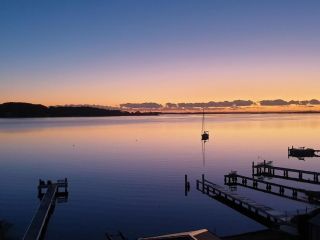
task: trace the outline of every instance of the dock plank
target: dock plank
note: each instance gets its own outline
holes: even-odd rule
[[[207,180],[203,176],[201,181],[197,179],[197,189],[210,197],[214,198],[222,203],[227,205],[232,208],[249,217],[269,227],[273,227],[277,228],[281,225],[290,225],[290,221],[292,216],[287,216],[281,212],[279,212],[269,207],[262,204],[257,203],[251,199],[245,198],[233,193],[222,187]]]
[[[270,194],[277,195],[277,196],[291,199],[297,201],[309,203],[320,205],[320,191],[309,191],[305,189],[302,189],[284,185],[257,179],[244,176],[235,173],[231,173],[224,176],[225,184],[232,187],[237,185],[255,190],[264,192]]]

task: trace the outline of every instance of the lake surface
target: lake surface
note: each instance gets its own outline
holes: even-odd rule
[[[320,114],[230,114],[228,115],[210,115],[206,117],[206,127],[210,133],[210,141],[205,144],[205,162],[202,155],[201,132],[201,115],[167,115],[147,117],[68,118],[24,119],[0,119],[0,219],[4,219],[11,224],[10,233],[13,239],[22,237],[38,206],[37,189],[38,178],[55,180],[67,177],[69,181],[69,198],[67,203],[57,204],[48,227],[47,239],[105,239],[105,233],[115,233],[119,230],[131,239],[146,236],[206,228],[222,236],[263,229],[263,226],[201,193],[195,189],[195,181],[204,173],[207,179],[223,186],[223,175],[233,170],[237,170],[239,174],[250,176],[252,161],[271,160],[275,165],[316,171],[320,171],[320,158],[307,158],[303,161],[286,156],[288,146],[305,146],[320,149]],[[281,211],[292,211],[305,208],[306,204],[251,190],[238,188],[238,192],[256,201]],[[188,174],[191,185],[191,191],[188,196],[184,196],[184,174]],[[296,184],[293,185],[320,191],[320,185]]]

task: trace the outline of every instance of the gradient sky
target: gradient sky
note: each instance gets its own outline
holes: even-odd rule
[[[286,100],[320,98],[320,1],[297,0],[270,0],[266,1],[248,0],[225,0],[191,1],[187,0],[87,1],[76,0],[28,1],[2,0],[0,4],[0,102],[13,101],[24,101],[47,104],[91,104],[114,105],[127,102],[193,102],[247,99],[255,100],[281,98]]]

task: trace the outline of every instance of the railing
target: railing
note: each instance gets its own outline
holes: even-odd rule
[[[309,183],[314,184],[320,184],[319,178],[320,174],[319,172],[310,171],[280,167],[272,166],[272,164],[269,164],[264,161],[264,162],[256,164],[252,163],[252,175],[255,176],[265,176],[270,177],[279,178],[296,181]],[[306,177],[310,177],[308,179],[304,178]],[[296,174],[293,177],[292,174]]]
[[[248,177],[232,173],[224,176],[224,180],[225,184],[232,187],[238,185],[256,190],[283,197],[292,199],[298,201],[316,204],[320,204],[320,192],[306,190],[283,185],[253,178]],[[290,195],[288,194],[288,190],[292,194]],[[275,189],[278,190],[276,193]]]
[[[209,181],[204,179],[204,176],[202,180],[203,181],[197,180],[197,189],[203,193],[225,203],[229,205],[234,205],[242,212],[248,213],[256,218],[261,218],[269,225],[277,225],[288,224],[291,218],[282,213],[276,214],[276,211],[269,207],[259,204],[254,201],[244,197],[238,195],[225,189],[224,188]]]

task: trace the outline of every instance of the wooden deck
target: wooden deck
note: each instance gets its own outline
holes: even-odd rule
[[[282,167],[277,167],[267,163],[264,160],[264,162],[256,164],[253,161],[252,166],[252,175],[255,176],[262,176],[267,177],[278,178],[295,181],[303,182],[313,184],[320,184],[319,178],[320,174],[320,172],[308,171],[304,170],[294,169]]]
[[[282,225],[290,225],[290,221],[292,217],[285,214],[281,212],[275,210],[265,205],[259,204],[252,200],[245,197],[239,195],[224,188],[205,179],[203,174],[202,176],[202,180],[197,180],[197,189],[203,193],[221,202],[247,216],[264,225],[268,227],[274,228],[278,228]]]
[[[239,175],[235,173],[231,173],[224,176],[224,180],[226,185],[231,186],[237,186],[237,185],[263,192],[294,200],[309,203],[320,205],[320,192],[310,191],[303,189],[296,188],[266,181]]]

